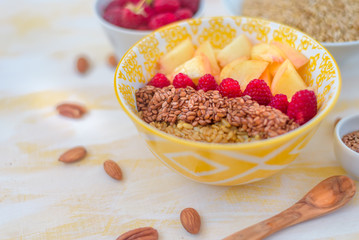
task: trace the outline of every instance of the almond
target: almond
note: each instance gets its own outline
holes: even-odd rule
[[[87,111],[87,109],[85,107],[78,104],[72,103],[63,103],[59,105],[56,108],[60,115],[71,118],[81,118]]]
[[[77,60],[76,64],[76,68],[79,73],[84,74],[88,71],[89,67],[89,62],[86,57],[79,57]]]
[[[115,67],[113,68],[117,67],[118,63],[118,61],[115,55],[111,54],[113,55],[109,55],[107,60],[109,65],[112,67]]]
[[[182,211],[180,215],[180,219],[183,226],[188,232],[192,234],[196,234],[199,232],[201,225],[201,221],[200,217],[198,213],[195,209],[191,208],[187,208],[183,210]]]
[[[70,163],[78,161],[85,157],[87,153],[86,149],[82,146],[77,146],[79,147],[75,147],[67,151],[60,156],[58,160],[65,163]]]
[[[114,179],[118,180],[122,180],[122,173],[121,169],[117,163],[112,160],[106,160],[104,163],[104,169],[108,175]]]
[[[117,240],[158,240],[158,234],[157,230],[151,227],[141,227],[143,228],[139,228],[131,230],[123,234],[116,239]]]

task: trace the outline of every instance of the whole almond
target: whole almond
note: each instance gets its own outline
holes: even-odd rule
[[[182,211],[180,215],[180,219],[183,226],[188,232],[192,234],[196,234],[199,232],[201,225],[201,221],[200,217],[198,213],[195,209],[191,208],[187,208],[183,210]]]
[[[144,228],[139,228],[131,230],[119,236],[116,240],[158,240],[158,234],[157,230],[151,227],[142,227]]]
[[[112,67],[117,67],[118,63],[118,61],[115,55],[111,54],[113,55],[109,55],[107,60],[109,65]]]
[[[84,74],[88,71],[89,67],[89,62],[86,57],[79,57],[77,60],[76,64],[76,68],[79,73]]]
[[[112,160],[106,160],[104,163],[104,169],[108,175],[114,179],[118,180],[122,180],[122,173],[121,169],[117,163]]]
[[[67,151],[60,156],[58,160],[65,163],[70,163],[78,161],[85,157],[87,153],[86,149],[82,146],[77,146],[79,147],[75,147]]]
[[[83,106],[78,104],[72,103],[63,103],[59,105],[56,108],[60,115],[71,118],[81,118],[87,111],[87,109]]]

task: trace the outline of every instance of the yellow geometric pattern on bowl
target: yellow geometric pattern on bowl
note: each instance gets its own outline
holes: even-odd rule
[[[127,53],[127,57],[128,58],[124,59],[124,65],[123,69],[126,74],[120,76],[122,77],[126,80],[130,82],[137,82],[144,83],[146,82],[144,76],[143,72],[142,65],[138,64],[137,56],[136,52],[132,50]],[[132,74],[127,74],[130,73]]]
[[[341,82],[339,69],[331,55],[317,42],[303,33],[289,27],[259,19],[240,17],[215,17],[213,18],[194,19],[170,25],[152,33],[133,47],[124,55],[117,68],[115,76],[115,90],[120,104],[124,110],[133,121],[138,130],[155,156],[171,169],[192,180],[204,183],[218,185],[238,185],[260,180],[276,173],[293,161],[312,137],[322,120],[332,108],[337,100],[340,92]],[[266,140],[249,143],[231,144],[211,144],[185,140],[162,132],[145,123],[135,113],[135,91],[144,85],[155,72],[157,63],[161,55],[189,36],[197,44],[209,40],[216,47],[223,47],[240,34],[246,34],[253,43],[275,40],[289,43],[309,58],[309,63],[301,69],[300,73],[308,85],[317,90],[317,101],[321,104],[317,116],[306,124],[295,130],[281,136]]]
[[[169,51],[179,44],[179,43],[188,38],[191,39],[192,39],[192,37],[190,33],[188,31],[186,27],[177,25],[170,28],[166,28],[161,31],[160,34],[161,38],[165,40],[166,42],[166,50]]]
[[[143,56],[145,61],[144,62],[145,74],[145,78],[148,79],[156,73],[157,68],[157,64],[156,60],[160,58],[162,55],[158,47],[159,43],[158,39],[157,39],[153,36],[149,36],[148,38],[144,39],[142,43],[138,46],[139,53]]]
[[[280,26],[278,29],[274,30],[273,36],[273,40],[280,42],[284,42],[295,48],[297,48],[296,45],[296,41],[298,37],[295,30],[289,27],[285,26]]]
[[[251,34],[255,33],[256,35],[256,39],[261,42],[268,42],[268,35],[271,29],[269,26],[269,22],[263,20],[257,19],[250,19],[250,20],[243,24],[242,29],[243,31],[248,33]]]
[[[189,22],[189,24],[193,34],[197,34],[199,30],[202,23],[202,20],[200,18],[196,18],[194,19],[192,20],[194,21]]]
[[[236,29],[229,24],[230,23],[225,23],[223,18],[213,18],[208,21],[209,25],[208,29],[207,27],[202,29],[202,33],[198,34],[198,43],[200,44],[206,41],[210,41],[211,45],[216,48],[222,48],[228,44],[233,40],[236,35]]]

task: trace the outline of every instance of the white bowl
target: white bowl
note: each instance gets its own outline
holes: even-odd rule
[[[359,153],[358,153],[346,146],[342,140],[343,136],[349,133],[359,130],[359,114],[355,114],[343,118],[338,122],[335,128],[334,135],[334,149],[337,160],[338,159],[342,166],[348,173],[350,175],[358,181],[359,181]]]
[[[131,47],[141,39],[147,35],[152,32],[151,30],[145,31],[129,29],[119,27],[110,23],[103,18],[103,14],[105,7],[113,0],[96,0],[94,8],[95,13],[102,26],[114,49],[115,53],[120,60],[130,47]],[[204,5],[205,0],[201,0],[197,11],[192,18],[198,18],[203,15]]]
[[[343,66],[343,63],[347,60],[359,54],[359,41],[352,41],[348,42],[321,42],[322,45],[332,54],[339,66]],[[242,10],[241,12],[241,8],[243,0],[222,0],[222,3],[230,15],[239,16],[241,16]]]
[[[326,42],[322,42],[322,44],[333,56],[339,65],[342,66],[344,62],[354,56],[358,55],[359,53],[359,41],[352,41],[348,42],[340,42],[334,43]]]

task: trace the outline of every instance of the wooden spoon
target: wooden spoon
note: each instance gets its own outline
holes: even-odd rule
[[[349,202],[356,192],[355,182],[347,176],[332,176],[322,181],[311,190],[300,200],[291,207],[276,215],[270,218],[235,233],[225,238],[224,240],[260,240],[280,230],[298,223],[326,214],[331,212],[343,206],[348,202]]]

